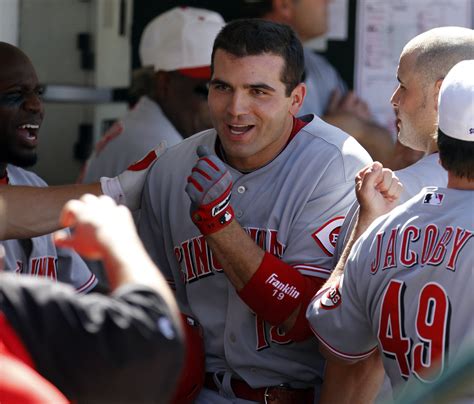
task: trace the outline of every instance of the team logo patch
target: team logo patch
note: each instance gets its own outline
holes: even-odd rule
[[[339,284],[337,285],[332,287],[326,292],[323,295],[320,299],[320,307],[326,310],[331,310],[336,308],[340,305],[342,301],[342,297],[339,291]]]
[[[334,253],[337,240],[342,224],[344,220],[344,216],[338,216],[328,221],[312,234],[313,238],[325,254],[332,257]]]
[[[437,206],[441,205],[444,198],[444,194],[435,192],[430,192],[426,193],[422,204],[439,205]]]
[[[469,130],[469,134],[474,135],[474,128],[470,128]]]

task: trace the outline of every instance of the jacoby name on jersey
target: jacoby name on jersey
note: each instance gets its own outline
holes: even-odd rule
[[[423,265],[438,266],[447,258],[445,269],[455,271],[457,259],[461,250],[473,234],[472,232],[464,228],[448,226],[440,229],[434,222],[420,227],[413,225],[409,225],[401,229],[397,226],[380,232],[376,235],[376,250],[375,259],[371,262],[370,272],[375,275],[380,269],[383,271],[392,268],[401,268],[399,267],[411,268],[416,265],[425,266]],[[402,241],[397,244],[397,237]]]

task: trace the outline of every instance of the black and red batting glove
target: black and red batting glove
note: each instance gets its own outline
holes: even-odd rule
[[[197,154],[199,158],[187,180],[188,183],[185,189],[191,200],[191,207],[190,211],[192,220],[199,229],[203,235],[211,234],[220,230],[230,224],[235,216],[230,202],[232,186],[232,176],[222,161],[216,156],[211,154],[207,146],[200,145],[197,149]]]

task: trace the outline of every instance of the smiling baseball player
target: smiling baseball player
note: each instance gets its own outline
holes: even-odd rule
[[[261,20],[240,20],[228,24],[219,34],[214,44],[211,81],[208,100],[214,129],[196,134],[163,153],[150,171],[144,192],[139,230],[149,253],[174,284],[180,305],[188,305],[203,327],[206,356],[206,382],[197,403],[241,403],[246,402],[313,403],[313,389],[321,384],[324,364],[305,318],[305,306],[329,275],[334,239],[345,211],[353,199],[353,175],[371,159],[355,140],[313,115],[295,119],[304,97],[305,88],[301,80],[304,64],[301,44],[291,29],[285,26]]]
[[[376,164],[361,174],[357,185],[361,211],[355,233],[360,232],[372,221],[372,225],[355,243],[342,276],[331,288],[322,290],[308,308],[307,314],[316,335],[329,354],[345,360],[356,361],[365,358],[378,349],[382,352],[384,368],[397,391],[405,389],[407,380],[414,379],[422,383],[432,383],[459,358],[459,353],[474,337],[474,326],[470,310],[474,305],[474,299],[471,290],[473,279],[472,264],[474,260],[474,216],[471,211],[474,204],[474,75],[474,60],[459,62],[446,76],[440,90],[438,143],[441,163],[448,172],[448,188],[429,187],[385,216],[373,220],[394,206],[379,190],[383,175],[381,167]],[[470,402],[474,399],[474,390],[471,386],[464,399]]]
[[[27,185],[45,187],[46,183],[36,175],[22,168],[35,164],[37,156],[36,151],[38,143],[38,132],[42,122],[44,113],[41,97],[42,91],[35,71],[29,59],[18,48],[0,41],[0,57],[2,61],[0,68],[0,184],[19,185]],[[72,284],[80,293],[90,291],[97,283],[96,277],[92,274],[79,256],[74,252],[57,248],[52,241],[50,234],[39,237],[6,240],[1,242],[5,248],[5,270],[23,274],[42,276]],[[30,209],[35,210],[34,199],[32,199]],[[42,211],[34,212],[41,218]]]

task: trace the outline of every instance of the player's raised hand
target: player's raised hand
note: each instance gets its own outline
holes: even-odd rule
[[[384,168],[380,162],[375,162],[360,171],[356,177],[356,193],[358,201],[360,205],[360,213],[359,217],[363,217],[372,220],[390,211],[395,207],[403,189],[403,186],[393,172],[389,169]]]
[[[233,210],[230,204],[232,185],[232,177],[226,166],[217,156],[212,154],[206,146],[200,145],[197,150],[197,154],[199,158],[187,180],[187,184],[185,190],[191,200],[191,207],[190,211],[192,220],[200,230],[203,235],[211,234],[230,224],[234,216]]]
[[[81,255],[89,259],[103,259],[120,254],[120,251],[127,251],[139,240],[130,211],[125,206],[117,206],[115,202],[107,196],[97,197],[86,193],[80,200],[72,200],[66,203],[61,213],[60,220],[61,225],[72,229],[71,233],[62,229],[54,234],[54,240],[57,246],[75,249]]]

